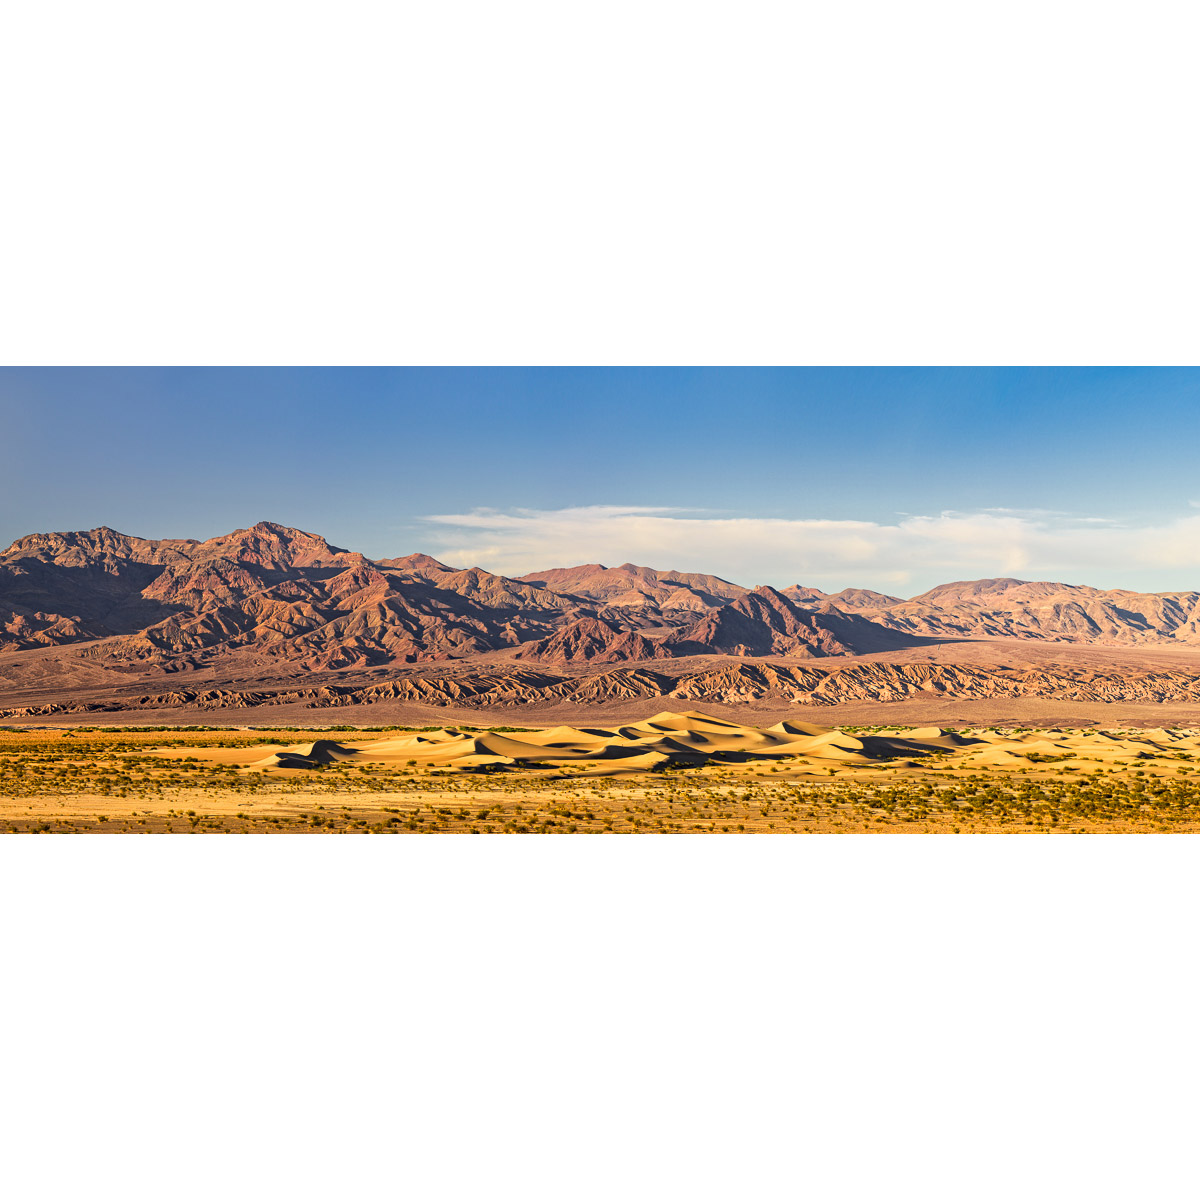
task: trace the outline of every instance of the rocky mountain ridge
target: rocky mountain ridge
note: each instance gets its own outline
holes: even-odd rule
[[[42,645],[92,644],[87,654],[167,670],[193,669],[233,657],[283,661],[311,671],[463,658],[503,651],[537,662],[635,661],[710,653],[820,657],[917,644],[919,638],[825,606],[809,612],[772,588],[747,589],[717,578],[631,566],[547,573],[548,578],[511,579],[476,568],[456,569],[423,554],[374,561],[330,545],[320,536],[263,521],[253,527],[204,541],[139,539],[104,528],[78,533],[41,535],[20,539],[0,556],[0,650],[20,650]]]
[[[739,671],[780,672],[769,690],[803,703],[835,702],[834,695],[892,698],[916,686],[965,695],[1009,695],[1014,675],[931,663],[938,684],[910,682],[918,663],[863,663],[861,685],[845,669],[807,681],[793,660],[858,658],[948,643],[998,638],[1104,647],[1200,646],[1200,592],[1145,593],[1006,578],[943,584],[909,600],[862,588],[831,594],[805,585],[744,587],[714,575],[595,564],[510,577],[447,565],[424,553],[374,560],[287,525],[262,522],[212,539],[143,539],[109,529],[30,535],[0,553],[0,661],[40,647],[135,678],[202,671],[214,679],[292,678],[309,673],[367,673],[403,667],[405,679],[346,686],[365,703],[373,686],[420,690],[411,669],[420,664],[480,659],[482,676],[510,679],[494,695],[525,696],[524,673],[544,667],[591,671],[591,684],[574,677],[569,685],[603,702],[606,687],[628,688],[607,667],[641,673],[640,688],[666,670],[675,689],[652,694],[721,699],[763,686]],[[671,660],[711,657],[765,661],[761,665],[707,669],[684,676],[667,671]],[[1191,696],[1190,687],[1173,679],[1121,684],[1116,694]],[[1046,687],[1095,693],[1101,683],[1032,678],[1020,685],[1038,695]]]

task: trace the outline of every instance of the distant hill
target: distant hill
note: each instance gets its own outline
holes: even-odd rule
[[[1080,585],[1001,578],[943,584],[907,601],[890,600],[887,605],[861,607],[861,614],[889,627],[922,636],[942,638],[1009,637],[1080,644],[1111,645],[1200,644],[1200,591],[1141,593],[1124,590],[1104,590]]]
[[[652,607],[666,612],[681,609],[700,611],[717,608],[746,594],[749,589],[712,575],[657,570],[627,563],[612,569],[598,564],[533,573],[520,577],[524,581],[543,584],[546,588],[584,596],[608,606],[619,607]]]

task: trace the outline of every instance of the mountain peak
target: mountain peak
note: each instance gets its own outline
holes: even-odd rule
[[[408,555],[394,558],[377,560],[381,566],[398,569],[411,571],[418,574],[428,571],[451,573],[455,570],[428,554],[417,552]]]
[[[326,565],[340,565],[352,552],[330,545],[322,536],[270,521],[261,521],[250,527],[213,538],[202,544],[200,549],[233,558],[237,561],[272,569]],[[362,555],[353,555],[358,560]]]
[[[253,536],[263,538],[274,538],[280,540],[314,540],[325,542],[321,536],[276,522],[263,519],[248,528],[235,530],[229,534],[223,535],[224,539],[232,540],[241,537]]]

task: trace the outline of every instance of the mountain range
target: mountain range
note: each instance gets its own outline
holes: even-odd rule
[[[570,674],[614,667],[665,670],[674,659],[719,670],[717,659],[795,660],[876,657],[927,647],[992,640],[1098,647],[1200,647],[1200,591],[1149,593],[1003,578],[944,584],[909,599],[853,588],[830,594],[806,585],[745,587],[711,574],[592,564],[506,577],[475,568],[458,569],[422,553],[375,560],[331,544],[318,535],[266,521],[212,539],[146,539],[101,529],[24,536],[0,554],[0,663],[36,655],[68,690],[73,671],[89,664],[127,680],[202,671],[211,681],[322,676],[379,687],[380,671],[404,674],[417,664],[466,663],[516,679],[531,668],[563,668]]]

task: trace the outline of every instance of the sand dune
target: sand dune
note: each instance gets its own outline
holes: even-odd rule
[[[451,729],[399,735],[347,744],[326,740],[277,747],[264,754],[263,747],[207,750],[208,761],[270,771],[378,764],[455,772],[585,772],[597,774],[636,774],[674,766],[683,769],[757,770],[819,776],[856,770],[921,769],[956,772],[989,769],[1093,772],[1135,764],[1178,773],[1181,762],[1200,761],[1200,732],[1175,730],[1141,732],[1057,730],[1036,732],[983,730],[971,735],[933,727],[859,734],[784,721],[770,730],[713,718],[697,712],[663,712],[650,719],[605,729],[562,726],[530,732],[464,732]],[[197,754],[195,750],[163,749],[154,754],[176,758]]]
[[[783,733],[791,735],[814,736],[826,732],[826,728],[818,725],[789,720],[780,722],[773,726],[769,727],[768,732]]]

